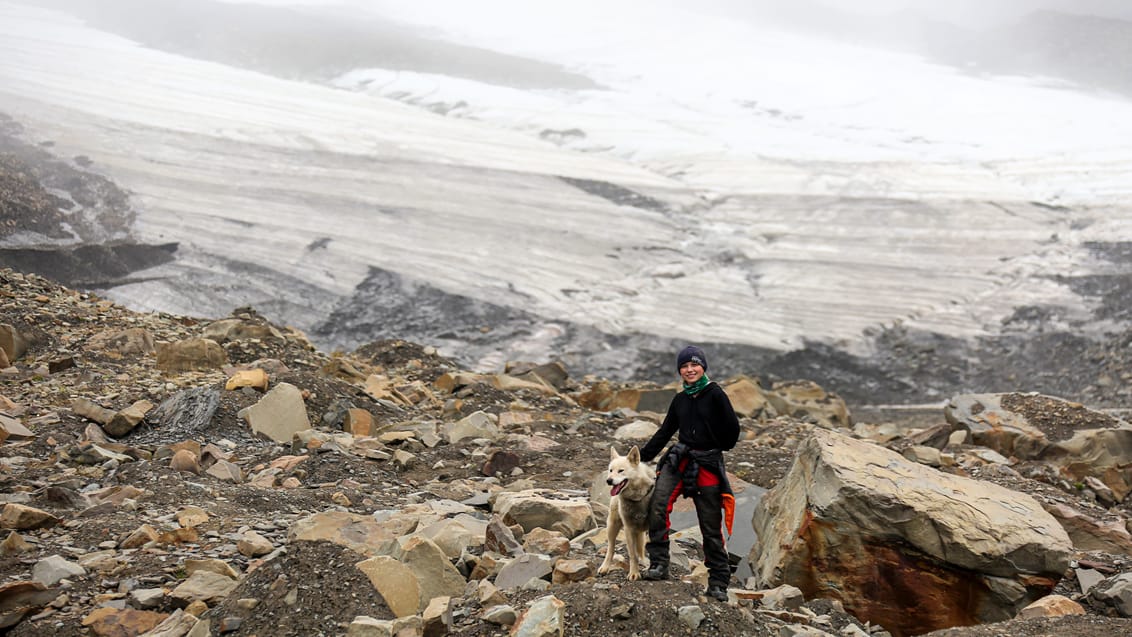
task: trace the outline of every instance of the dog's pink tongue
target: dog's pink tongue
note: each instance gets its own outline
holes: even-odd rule
[[[627,481],[616,484],[612,487],[610,493],[611,497],[618,495],[621,490],[627,485]]]

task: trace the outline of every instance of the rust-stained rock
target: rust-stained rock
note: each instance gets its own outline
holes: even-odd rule
[[[858,618],[882,625],[896,635],[915,634],[948,627],[1009,619],[1027,604],[1050,592],[1067,568],[1073,548],[1065,531],[1032,497],[988,483],[945,474],[908,461],[892,451],[819,428],[802,445],[789,473],[765,496],[752,521],[759,538],[751,552],[752,569],[761,586],[792,584],[807,596],[840,599]]]
[[[246,531],[237,541],[237,550],[243,555],[249,557],[256,557],[269,554],[274,548],[272,542],[255,531]]]
[[[150,631],[144,634],[144,637],[211,637],[210,620],[200,620],[192,614],[186,611],[194,606],[191,602],[186,610],[177,609],[164,620]],[[204,607],[200,612],[207,610],[207,605],[199,604]]]
[[[207,386],[202,386],[177,392],[165,400],[156,408],[147,414],[147,422],[174,430],[198,431],[204,429],[211,423],[220,403],[220,391]]]
[[[522,555],[525,551],[510,528],[497,516],[486,525],[484,551],[492,552],[507,556],[515,556]]]

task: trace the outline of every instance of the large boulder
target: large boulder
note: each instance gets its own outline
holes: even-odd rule
[[[208,386],[202,386],[179,391],[167,398],[154,409],[146,414],[146,421],[169,431],[199,432],[208,429],[220,403],[220,391]]]
[[[542,528],[559,532],[569,538],[573,538],[582,532],[595,528],[596,524],[592,507],[585,496],[572,497],[548,490],[533,489],[514,492],[501,492],[495,495],[493,501],[493,510],[507,525],[519,524],[525,533],[537,528]]]
[[[306,541],[327,541],[343,546],[368,557],[380,555],[389,555],[397,548],[397,538],[412,530],[417,522],[411,521],[403,524],[377,520],[373,516],[357,514],[341,511],[327,511],[310,515],[293,523],[287,532],[289,542]]]
[[[240,341],[257,339],[283,341],[285,339],[282,333],[274,327],[265,323],[251,321],[240,318],[227,318],[213,322],[204,328],[202,337],[220,344],[233,341]]]
[[[771,418],[777,415],[770,402],[770,396],[760,385],[757,380],[742,376],[725,383],[725,390],[737,415],[744,417],[761,418]]]
[[[410,568],[398,560],[389,556],[379,555],[357,563],[355,567],[366,575],[375,589],[398,618],[418,614],[422,602],[420,581]]]
[[[449,444],[454,444],[464,439],[484,438],[493,440],[501,434],[492,414],[482,411],[477,411],[456,422],[445,424],[442,434]]]
[[[882,625],[895,634],[915,634],[948,627],[1005,620],[1053,589],[1068,566],[1072,545],[1062,526],[1029,496],[991,484],[946,474],[906,460],[892,451],[827,430],[818,429],[804,442],[789,473],[764,498],[752,521],[759,538],[749,556],[755,576],[764,588],[788,583],[801,589],[807,597],[837,598],[860,619]]]
[[[1132,426],[1107,414],[1089,409],[1080,404],[1038,394],[1010,394],[963,394],[952,398],[944,410],[946,419],[957,428],[967,430],[973,443],[993,449],[1005,456],[1025,460],[1039,460],[1055,465],[1065,477],[1073,481],[1084,482],[1089,478],[1097,479],[1110,489],[1116,501],[1123,501],[1132,491]]]
[[[647,387],[631,387],[616,389],[607,381],[601,381],[596,383],[586,391],[572,395],[574,399],[582,406],[595,411],[613,411],[619,409],[665,413],[673,397],[678,390],[678,385],[661,388]]]
[[[790,416],[810,422],[826,428],[847,428],[852,426],[852,418],[848,407],[843,399],[835,394],[828,392],[816,383],[808,380],[792,380],[774,383],[767,397],[776,414]]]
[[[9,362],[15,362],[27,352],[28,348],[28,338],[20,331],[10,324],[0,324],[0,351],[4,352],[5,356]]]
[[[420,586],[420,603],[419,610],[423,611],[433,598],[445,596],[461,596],[467,582],[438,545],[426,538],[418,536],[408,536],[398,546],[393,556],[406,566],[415,576]]]
[[[172,342],[160,342],[156,344],[156,366],[159,370],[168,371],[189,371],[219,369],[228,362],[227,355],[224,349],[216,342],[210,339],[198,338],[191,338]]]
[[[569,381],[569,375],[567,369],[561,362],[555,361],[539,365],[509,362],[505,367],[506,374],[527,380],[538,380],[560,391],[566,388]]]
[[[294,434],[311,428],[310,422],[301,390],[289,383],[283,382],[268,392],[255,404],[240,411],[238,415],[246,420],[252,430],[272,440],[282,443],[291,443]]]
[[[970,441],[974,444],[990,448],[1004,455],[1031,459],[1037,457],[1049,444],[1047,437],[1037,426],[1031,424],[1023,414],[1010,410],[1002,405],[1003,394],[967,394],[953,397],[944,408],[945,419],[956,428],[968,431]]]
[[[1061,472],[1074,482],[1086,482],[1088,478],[1096,478],[1111,490],[1114,497],[1118,502],[1123,502],[1132,491],[1132,428],[1081,430],[1070,440],[1054,443],[1045,449],[1038,458],[1060,467]]]
[[[114,352],[120,355],[149,355],[156,352],[155,340],[149,330],[139,327],[117,330],[105,330],[95,334],[88,341],[86,345],[87,350]]]

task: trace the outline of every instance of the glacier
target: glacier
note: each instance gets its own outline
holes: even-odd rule
[[[315,335],[325,347],[352,347],[382,334],[389,312],[345,330],[326,325],[329,316],[353,304],[381,304],[358,291],[384,275],[409,296],[420,287],[522,315],[525,327],[463,351],[461,337],[437,336],[444,349],[486,369],[518,356],[546,357],[567,325],[588,331],[575,360],[603,360],[603,373],[615,369],[626,336],[639,335],[657,352],[677,341],[728,344],[781,354],[819,342],[860,357],[871,354],[876,332],[898,326],[963,341],[996,335],[1021,307],[1054,306],[1075,329],[1111,330],[1092,299],[1063,278],[1109,272],[1113,267],[1090,246],[1132,241],[1132,102],[1051,78],[984,76],[936,64],[910,54],[841,42],[669,3],[581,1],[557,7],[521,2],[259,1],[257,7],[329,11],[347,21],[391,21],[405,32],[552,66],[593,81],[584,86],[507,84],[464,75],[376,65],[349,69],[323,82],[282,77],[148,47],[60,10],[0,1],[0,108],[61,156],[82,156],[130,192],[138,217],[130,233],[140,242],[178,244],[176,259],[100,292],[133,308],[214,317],[246,304]]]

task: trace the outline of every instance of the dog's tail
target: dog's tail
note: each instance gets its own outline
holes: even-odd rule
[[[732,493],[723,493],[721,498],[725,524],[728,536],[732,536],[732,532],[735,510],[735,499]]]

